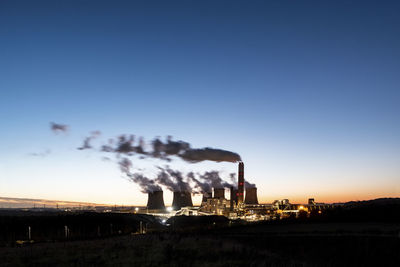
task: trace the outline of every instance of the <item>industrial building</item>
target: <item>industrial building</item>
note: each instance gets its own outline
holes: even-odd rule
[[[288,216],[298,216],[300,212],[308,212],[315,211],[322,212],[322,210],[333,207],[332,205],[321,203],[316,203],[314,199],[310,198],[307,204],[291,204],[288,199],[276,200],[270,204],[259,204],[257,194],[257,189],[254,185],[246,187],[244,176],[244,163],[239,161],[238,168],[238,174],[237,187],[233,186],[229,187],[229,199],[225,199],[225,187],[213,188],[213,193],[209,192],[204,192],[200,206],[194,208],[191,196],[191,192],[187,191],[177,191],[173,192],[173,200],[170,209],[166,209],[163,198],[163,191],[148,192],[148,200],[145,212],[166,217],[177,215],[195,216],[200,215],[222,215],[234,219],[243,219],[252,221],[261,220],[267,220],[279,218],[284,218]]]

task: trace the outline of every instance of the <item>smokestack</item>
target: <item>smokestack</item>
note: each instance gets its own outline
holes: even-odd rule
[[[163,191],[152,191],[154,192],[149,192],[148,195],[147,209],[152,210],[164,210],[165,208],[163,197]]]
[[[258,204],[257,193],[257,188],[253,187],[254,188],[246,188],[245,204]]]
[[[238,194],[238,190],[236,189],[232,186],[231,185],[230,192],[230,211],[233,211],[234,205],[237,204],[238,197],[237,192]]]
[[[214,198],[224,199],[225,197],[225,189],[223,188],[214,188]]]
[[[238,187],[237,200],[237,204],[239,205],[243,203],[244,193],[244,164],[243,162],[239,162],[238,169]]]
[[[174,210],[180,210],[182,207],[193,206],[193,205],[190,192],[186,191],[175,191],[173,194],[173,199],[172,206]]]

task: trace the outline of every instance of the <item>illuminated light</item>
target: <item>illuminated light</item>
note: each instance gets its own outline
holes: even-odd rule
[[[139,209],[137,206],[135,209],[136,213]]]
[[[167,207],[167,211],[170,212],[173,210],[172,207]]]
[[[301,210],[305,209],[303,208],[305,207],[301,205],[299,208]]]

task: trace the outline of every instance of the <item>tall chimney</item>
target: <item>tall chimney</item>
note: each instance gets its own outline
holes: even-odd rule
[[[238,197],[237,193],[238,195],[238,190],[232,186],[231,185],[230,192],[230,211],[233,211],[234,206],[237,204]]]
[[[244,164],[243,162],[239,162],[238,169],[238,189],[237,198],[238,196],[237,203],[238,205],[242,204],[244,199]]]
[[[251,188],[246,188],[245,204],[258,204],[257,192],[257,188],[253,187]]]
[[[225,197],[225,189],[223,188],[214,188],[214,198],[224,199]]]
[[[163,197],[163,191],[156,191],[152,192],[149,192],[148,195],[147,209],[152,210],[161,210],[165,209],[165,207]]]
[[[190,192],[186,191],[176,191],[174,192],[173,193],[173,197],[172,208],[175,210],[180,210],[182,207],[193,206],[193,205]]]

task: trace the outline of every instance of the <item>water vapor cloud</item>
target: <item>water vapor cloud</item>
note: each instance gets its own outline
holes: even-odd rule
[[[69,126],[64,124],[62,124],[51,122],[50,124],[50,128],[53,132],[57,134],[60,133],[64,133],[68,132]]]

